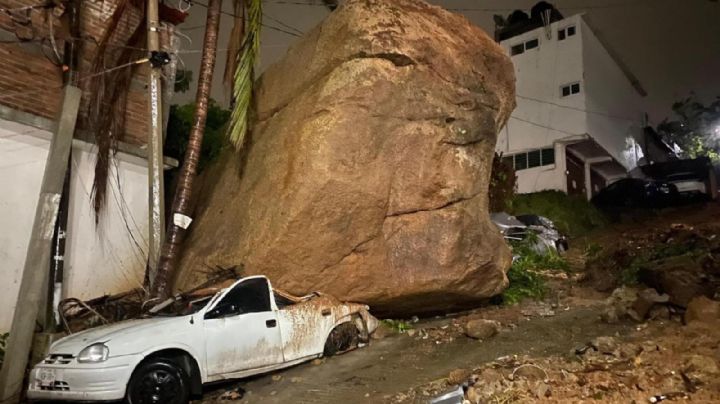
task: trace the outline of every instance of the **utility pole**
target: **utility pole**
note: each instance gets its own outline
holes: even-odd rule
[[[146,17],[148,33],[147,38],[147,46],[151,56],[151,64],[148,89],[150,124],[148,142],[149,217],[148,280],[148,286],[152,287],[157,274],[157,267],[165,229],[163,165],[163,122],[161,81],[162,73],[161,68],[168,60],[166,55],[162,55],[160,51],[159,31],[160,27],[158,9],[158,0],[147,0]]]
[[[42,182],[21,281],[2,369],[0,373],[0,403],[19,403],[22,393],[24,376],[33,342],[36,324],[40,307],[46,296],[53,236],[62,194],[82,93],[81,89],[77,87],[76,67],[71,62],[67,67],[66,81],[63,92],[63,99],[55,133],[51,141]],[[71,24],[79,21],[79,0],[69,1]],[[66,56],[72,56],[77,61],[76,49],[72,48]],[[71,47],[78,46],[71,39]]]

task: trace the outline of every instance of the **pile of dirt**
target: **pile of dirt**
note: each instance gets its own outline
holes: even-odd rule
[[[686,307],[692,298],[699,296],[713,297],[720,288],[720,228],[716,224],[711,223],[706,225],[694,226],[679,224],[673,224],[655,233],[635,231],[622,233],[613,244],[606,246],[596,255],[588,260],[586,266],[587,281],[598,291],[611,291],[622,285],[644,284],[670,296],[670,302],[681,307]]]
[[[488,187],[497,133],[505,124],[515,106],[514,71],[509,56],[492,38],[465,18],[419,0],[349,0],[298,41],[281,61],[267,69],[257,88],[257,119],[243,159],[230,151],[207,171],[208,186],[198,204],[198,215],[192,225],[179,272],[178,289],[198,283],[203,266],[244,264],[249,274],[264,274],[277,286],[300,296],[319,289],[345,300],[368,303],[377,314],[406,314],[447,310],[474,304],[504,291],[511,254],[488,216]]]
[[[701,320],[684,327],[678,322],[657,321],[644,324],[627,341],[617,337],[599,337],[580,347],[569,347],[569,355],[540,358],[525,356],[502,357],[475,369],[457,369],[443,379],[396,395],[390,402],[409,402],[425,396],[437,396],[460,385],[464,391],[464,398],[473,404],[499,402],[654,402],[673,399],[682,399],[697,402],[717,402],[720,398],[720,353],[718,349],[720,330],[717,320],[706,322]]]

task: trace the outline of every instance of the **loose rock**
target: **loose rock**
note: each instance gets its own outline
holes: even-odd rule
[[[465,327],[465,334],[469,337],[482,340],[490,338],[497,334],[499,330],[499,325],[496,321],[481,319],[469,320]]]
[[[700,322],[707,322],[705,323],[717,322],[720,318],[720,302],[712,300],[704,296],[694,298],[689,304],[684,316],[685,323],[688,324],[695,321]]]
[[[450,372],[447,379],[447,383],[450,385],[459,385],[464,383],[468,380],[472,373],[469,369],[457,369]]]

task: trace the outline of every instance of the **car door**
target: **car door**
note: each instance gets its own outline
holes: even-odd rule
[[[235,284],[204,313],[204,326],[207,373],[210,377],[283,363],[282,341],[276,312],[271,303],[269,283],[265,277],[256,277],[240,280]]]

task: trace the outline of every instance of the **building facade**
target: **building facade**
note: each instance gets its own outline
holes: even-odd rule
[[[556,18],[552,23],[504,36],[500,42],[512,58],[516,76],[517,107],[507,125],[499,135],[496,150],[516,169],[519,194],[550,190],[585,195],[588,199],[608,183],[625,176],[637,163],[643,153],[636,142],[643,137],[644,117],[643,98],[645,94],[637,81],[603,43],[584,16],[580,14],[565,18]]]
[[[111,157],[105,206],[96,223],[92,200],[97,150],[92,132],[85,122],[89,101],[88,77],[98,43],[105,34],[109,20],[121,1],[107,0],[100,2],[82,2],[81,23],[82,38],[75,38],[81,45],[79,65],[79,85],[84,92],[71,155],[68,218],[65,251],[60,257],[64,262],[64,268],[61,297],[74,297],[86,299],[128,290],[142,285],[147,257],[148,203],[148,185],[145,147],[149,121],[147,90],[147,63],[136,68],[127,94],[125,110],[125,132],[118,137],[117,152]],[[9,331],[26,256],[47,155],[61,105],[63,68],[59,63],[65,40],[70,40],[63,24],[63,11],[55,6],[47,8],[36,7],[39,3],[33,0],[0,0],[0,64],[0,166],[0,272],[4,285],[0,298],[0,333]],[[138,8],[130,1],[107,48],[122,49],[143,18]],[[164,21],[161,40],[166,51],[174,48],[173,24]]]

